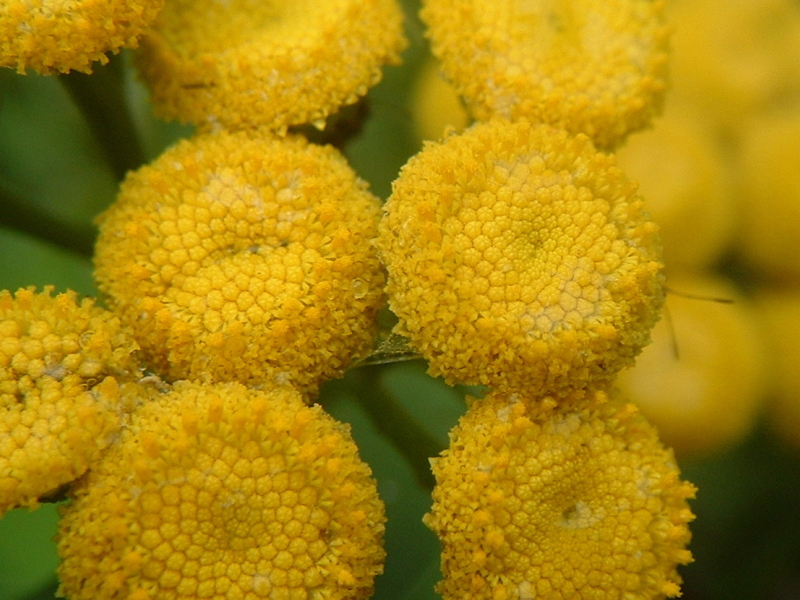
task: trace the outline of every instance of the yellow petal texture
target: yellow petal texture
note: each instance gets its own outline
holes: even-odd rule
[[[341,374],[353,358],[369,352],[382,297],[383,273],[372,247],[380,211],[379,205],[335,148],[311,145],[302,138],[261,138],[252,133],[217,132],[182,141],[151,164],[128,176],[115,204],[101,216],[95,259],[97,284],[120,317],[134,326],[150,366],[169,379],[197,378],[258,384],[273,378],[313,388],[320,379]]]
[[[172,391],[139,409],[119,440],[81,482],[62,517],[57,545],[63,561],[59,569],[60,592],[72,600],[152,600],[256,598],[303,600],[309,598],[362,599],[371,595],[374,576],[382,571],[384,511],[368,466],[360,460],[347,426],[335,421],[317,406],[306,407],[299,394],[287,386],[255,391],[236,383],[206,386],[180,381]]]
[[[610,148],[619,144],[628,133],[647,126],[660,109],[666,87],[667,44],[669,32],[662,19],[663,3],[645,0],[424,0],[421,15],[427,26],[433,52],[441,60],[444,74],[455,86],[476,118],[483,121],[495,115],[510,119],[523,117],[564,127],[573,133],[587,133],[599,147]]]
[[[712,454],[741,441],[752,429],[764,401],[765,371],[764,346],[753,307],[728,280],[717,276],[685,274],[667,278],[670,289],[700,296],[687,298],[676,294],[668,295],[665,306],[670,318],[659,322],[653,331],[653,341],[638,358],[634,367],[621,373],[617,382],[624,395],[641,407],[643,413],[658,429],[661,437],[681,459]],[[730,304],[715,302],[714,298],[729,300]]]
[[[441,538],[443,580],[437,587],[445,599],[497,600],[543,598],[650,600],[680,595],[680,579],[675,566],[690,562],[688,521],[694,519],[686,500],[694,495],[694,486],[681,481],[671,452],[660,444],[655,430],[630,405],[616,401],[603,402],[604,394],[598,393],[588,408],[575,412],[529,412],[530,399],[492,395],[473,405],[451,433],[451,447],[432,463],[436,481],[433,508],[424,521]]]
[[[149,27],[164,4],[163,0],[4,0],[0,6],[0,66],[15,68],[22,74],[28,69],[44,74],[49,74],[74,70],[90,73],[94,61],[109,62],[106,53],[119,51],[121,47],[135,47],[142,32]]]
[[[14,506],[36,506],[39,497],[79,477],[109,444],[122,423],[125,405],[119,382],[132,378],[137,370],[133,357],[137,345],[112,314],[96,306],[88,299],[78,302],[73,291],[52,296],[52,287],[38,294],[33,287],[12,293],[0,291],[0,515]]]
[[[636,184],[626,179],[610,156],[596,152],[587,136],[573,137],[551,126],[493,120],[426,147],[403,168],[385,208],[377,247],[389,273],[388,288],[390,307],[401,320],[395,332],[410,337],[411,345],[429,361],[431,373],[452,382],[458,381],[514,391],[533,388],[545,393],[595,387],[611,380],[646,345],[663,301],[659,240],[656,226],[645,216],[643,199],[636,194]]]
[[[212,0],[175,0],[166,6],[152,31],[144,38],[138,63],[142,74],[151,89],[156,111],[162,116],[206,126],[221,125],[230,129],[260,125],[283,132],[290,125],[314,122],[322,124],[326,116],[343,105],[353,103],[381,79],[381,67],[387,63],[396,63],[405,44],[402,28],[402,12],[395,0],[327,0],[321,3],[313,0],[234,0],[223,3]]]

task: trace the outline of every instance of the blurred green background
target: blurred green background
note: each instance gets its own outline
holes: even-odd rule
[[[165,146],[191,130],[152,118],[145,93],[133,77],[128,53],[124,53],[91,76],[117,82],[140,142],[141,152],[131,154],[124,138],[101,141],[69,93],[76,85],[53,77],[21,76],[9,70],[0,71],[0,289],[49,285],[94,296],[91,268],[92,219],[114,199],[121,166],[155,158]],[[681,465],[686,478],[699,486],[698,496],[692,505],[698,518],[692,526],[694,563],[682,569],[685,599],[800,599],[800,451],[784,447],[759,425],[742,444],[710,459]],[[419,473],[425,466],[424,456],[447,445],[447,433],[464,410],[463,390],[454,390],[427,376],[420,360],[357,369],[344,380],[327,385],[320,400],[334,416],[351,424],[364,459],[372,466],[388,510],[386,573],[378,579],[375,599],[402,600],[437,598],[432,588],[439,577],[437,540],[420,522],[430,505],[429,480]],[[384,80],[368,95],[368,117],[360,134],[345,149],[355,169],[381,198],[388,197],[393,179],[406,159],[421,147],[413,135],[408,96],[416,72],[427,51],[413,1],[408,3],[408,33],[412,43],[400,67],[387,68]],[[53,540],[58,514],[52,504],[34,511],[14,510],[0,520],[0,600],[52,599],[57,585],[54,573],[57,561]],[[365,400],[388,393],[398,401],[400,412],[387,415],[363,410]],[[403,424],[410,419],[421,436],[403,439]],[[104,92],[101,101],[115,102],[113,86]],[[79,80],[77,87],[87,87],[82,75],[68,76]]]

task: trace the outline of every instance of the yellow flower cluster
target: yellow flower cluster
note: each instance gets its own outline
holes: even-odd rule
[[[664,3],[647,0],[576,0],[532,3],[507,0],[424,0],[421,15],[427,26],[433,52],[442,62],[442,69],[477,119],[486,120],[495,115],[510,119],[526,118],[563,127],[573,134],[586,133],[601,148],[617,147],[629,133],[647,126],[660,109],[666,88],[667,45],[669,34],[662,17]]]
[[[541,394],[560,393],[576,388],[606,385],[649,341],[649,330],[657,319],[663,299],[658,227],[648,220],[634,182],[627,180],[609,156],[596,152],[587,136],[570,137],[565,131],[545,125],[493,120],[426,147],[404,167],[385,206],[378,247],[389,274],[390,306],[400,319],[398,329],[429,362],[431,374],[443,375],[447,381],[486,385],[501,390],[537,389]]]
[[[177,0],[167,4],[152,30],[144,37],[138,63],[144,79],[151,88],[156,111],[162,116],[209,127],[221,126],[232,129],[260,126],[283,133],[288,126],[312,122],[322,127],[326,117],[343,105],[354,103],[381,79],[381,67],[387,63],[396,63],[405,44],[402,28],[402,12],[395,0],[268,1],[238,0],[222,3],[211,0]]]
[[[376,327],[376,315],[382,303],[382,269],[371,246],[380,213],[379,203],[334,148],[312,145],[300,137],[264,138],[254,133],[218,131],[181,142],[152,163],[127,177],[116,203],[101,216],[95,259],[97,284],[119,316],[134,329],[150,366],[171,380],[187,378],[214,381],[236,381],[255,385],[274,380],[313,390],[321,380],[342,374],[353,358],[369,353]]]
[[[20,290],[15,294],[0,290],[0,514],[17,506],[37,506],[38,498],[79,477],[110,443],[121,425],[130,398],[119,386],[137,372],[135,357],[136,345],[116,317],[87,300],[78,303],[74,292],[52,296],[52,287],[36,294],[34,287]]]
[[[575,598],[648,600],[680,595],[676,565],[691,562],[691,554],[683,548],[691,536],[686,525],[693,517],[685,500],[694,496],[695,487],[681,481],[671,452],[662,446],[654,429],[629,404],[607,399],[600,391],[584,409],[570,413],[533,409],[529,398],[493,394],[474,404],[451,434],[451,447],[432,463],[437,480],[432,509],[425,521],[440,537],[443,545],[442,568],[445,578],[437,588],[446,600],[465,598],[495,600],[541,598]]]
[[[16,68],[20,74],[30,69],[43,74],[73,71],[91,72],[93,61],[108,62],[106,53],[119,51],[121,47],[135,47],[139,36],[149,27],[164,4],[164,0],[5,0],[0,5],[0,67]]]
[[[72,503],[64,509],[58,536],[61,586],[59,592],[74,600],[169,600],[182,598],[303,600],[315,598],[361,599],[371,596],[373,577],[382,571],[384,514],[370,470],[359,458],[348,427],[335,421],[318,407],[306,407],[297,391],[276,385],[259,392],[234,383],[205,386],[181,381],[168,393],[138,409],[119,440],[72,492]]]

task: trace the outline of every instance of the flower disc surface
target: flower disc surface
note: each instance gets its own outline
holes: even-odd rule
[[[335,148],[311,145],[300,137],[266,138],[243,132],[233,134],[222,131],[183,141],[126,179],[117,201],[101,217],[95,260],[98,285],[117,314],[134,328],[150,367],[171,380],[189,378],[257,384],[275,378],[313,389],[322,379],[340,374],[353,358],[369,352],[377,325],[375,317],[383,302],[381,266],[372,247],[380,211],[378,203]]]
[[[631,406],[617,401],[604,402],[600,392],[597,403],[574,412],[529,410],[533,402],[494,394],[472,405],[451,434],[451,447],[432,463],[436,484],[433,507],[425,522],[441,538],[443,580],[437,588],[445,599],[527,600],[533,598],[611,600],[649,600],[680,595],[680,579],[675,566],[690,562],[688,523],[693,517],[685,499],[694,496],[694,486],[681,481],[671,452],[660,444],[655,430]]]
[[[275,387],[260,392],[235,383],[203,386],[180,381],[172,391],[138,409],[119,440],[72,493],[72,501],[63,512],[57,545],[63,561],[59,570],[60,592],[73,600],[185,600],[201,598],[255,600],[259,598],[301,600],[321,598],[362,599],[371,595],[374,576],[382,571],[384,511],[368,466],[360,460],[347,426],[335,421],[318,407],[305,406],[300,395],[289,387]]]
[[[431,373],[456,381],[515,391],[534,389],[543,394],[604,385],[649,342],[649,331],[658,318],[663,298],[658,227],[649,221],[635,183],[626,179],[611,157],[597,152],[586,136],[575,137],[550,126],[493,120],[423,149],[403,169],[386,204],[377,247],[389,273],[388,290],[390,306],[400,320],[397,332],[410,338],[412,346],[429,361]]]

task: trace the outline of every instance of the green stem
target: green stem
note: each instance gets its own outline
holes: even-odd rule
[[[123,66],[121,56],[114,56],[106,66],[97,66],[91,75],[79,72],[71,72],[57,77],[80,110],[101,147],[108,163],[119,180],[123,179],[128,171],[138,168],[147,161],[125,99],[124,91]]]
[[[437,440],[422,428],[418,422],[397,400],[387,388],[381,375],[384,369],[384,365],[371,365],[349,370],[343,384],[349,393],[353,395],[363,410],[367,413],[374,425],[405,457],[414,471],[419,483],[426,489],[433,489],[435,482],[430,466],[429,459],[439,454],[444,448]]]
[[[20,231],[54,244],[62,248],[86,257],[92,257],[95,235],[95,231],[90,225],[82,226],[68,226],[26,199],[4,179],[0,178],[0,226]]]

